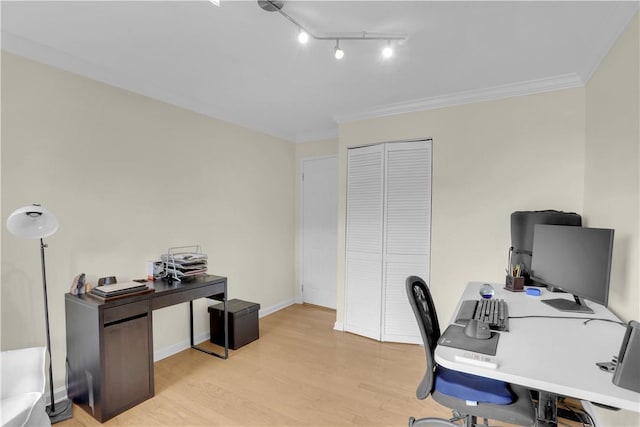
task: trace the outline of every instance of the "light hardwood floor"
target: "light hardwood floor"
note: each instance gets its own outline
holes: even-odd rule
[[[415,390],[424,372],[425,359],[423,347],[415,345],[383,343],[347,333],[334,331],[335,311],[307,305],[295,305],[260,319],[260,339],[230,353],[229,360],[223,360],[189,349],[155,363],[155,397],[104,423],[111,426],[393,426],[406,426],[409,416],[422,417],[426,416],[449,417],[451,412],[431,400],[419,401],[415,396]],[[91,426],[100,424],[82,409],[74,405],[74,417],[56,425],[62,427]]]

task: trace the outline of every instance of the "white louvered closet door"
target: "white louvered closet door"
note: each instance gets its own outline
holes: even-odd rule
[[[417,343],[422,342],[415,317],[408,301],[405,288],[405,281],[408,276],[417,275],[429,282],[431,203],[431,141],[385,144],[385,185],[383,279],[382,310],[382,341]]]
[[[429,281],[431,194],[431,140],[418,141],[391,143],[353,149],[348,152],[346,293],[345,304],[345,330],[379,340],[412,343],[421,343],[418,328],[405,291],[405,279],[411,275],[418,275]]]
[[[383,210],[383,145],[372,146],[349,150],[347,172],[348,179],[347,188],[346,266],[345,323],[345,330],[371,338],[379,340],[381,333],[382,256]]]

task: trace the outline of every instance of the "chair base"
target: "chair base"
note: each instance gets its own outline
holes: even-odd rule
[[[409,417],[408,427],[461,427],[452,421],[444,419],[438,418],[427,417],[427,418],[416,419],[413,417]]]
[[[69,399],[65,399],[55,403],[55,411],[51,411],[51,405],[46,406],[46,410],[47,414],[49,417],[51,424],[53,424],[72,418],[72,403]]]
[[[467,427],[490,427],[488,423],[488,419],[483,418],[483,424],[478,424],[476,416],[460,414],[459,412],[453,410],[453,418],[448,420],[446,419],[429,417],[418,419],[411,417],[409,418],[408,427],[460,427],[462,426]],[[456,424],[456,422],[462,420],[464,424]]]
[[[462,426],[469,427],[475,427],[477,420],[475,416],[471,416],[454,411],[452,413],[453,417],[447,420],[442,418],[427,417],[418,419],[411,417],[409,418],[408,427],[458,427]],[[456,424],[456,422],[463,420],[463,424]],[[485,419],[484,425],[486,426],[487,420]]]

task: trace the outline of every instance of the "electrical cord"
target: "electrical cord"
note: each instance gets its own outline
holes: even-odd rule
[[[595,426],[595,422],[589,413],[582,408],[577,408],[567,403],[564,397],[558,399],[558,403],[562,405],[565,409],[573,415],[573,417],[581,423],[583,427],[591,427]]]
[[[524,316],[509,316],[508,319],[538,318],[561,319],[571,319],[584,320],[583,324],[585,325],[592,321],[599,321],[608,322],[620,325],[626,328],[627,324],[623,322],[610,319],[598,318],[590,318],[571,316],[557,316],[535,315],[528,315]]]
[[[54,418],[59,415],[64,413],[69,410],[70,406],[72,406],[72,400],[68,397],[69,383],[69,362],[67,357],[65,364],[65,389],[67,392],[67,397],[64,407],[56,407],[56,411],[51,411],[50,404],[47,408],[47,414],[50,418]],[[54,399],[54,396],[51,396],[51,399]]]

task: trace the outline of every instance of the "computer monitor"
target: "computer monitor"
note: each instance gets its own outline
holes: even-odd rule
[[[591,309],[584,304],[583,297],[607,307],[613,246],[614,230],[606,229],[569,226],[535,224],[534,231],[532,257],[531,265],[533,281],[573,294],[575,302],[567,299],[547,299],[542,301],[560,310],[593,313]]]

